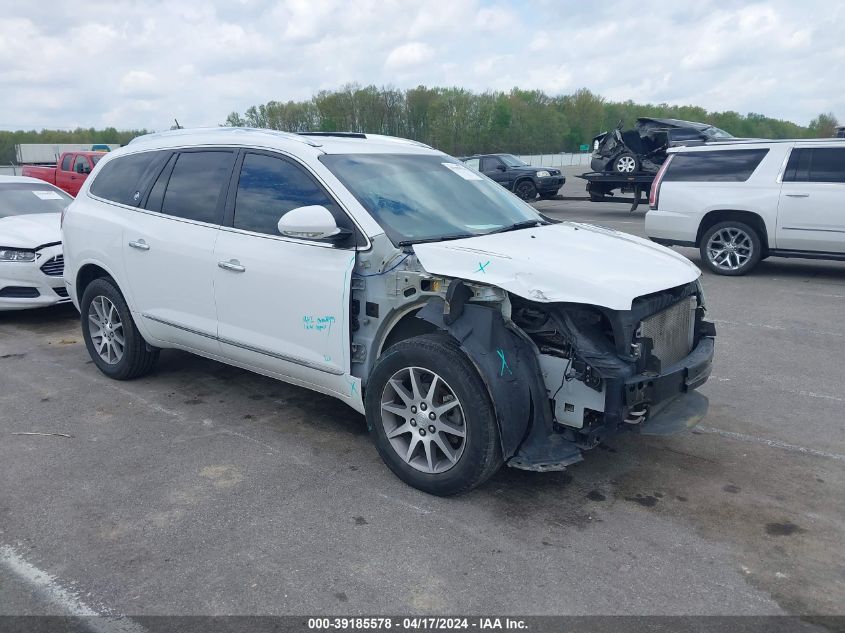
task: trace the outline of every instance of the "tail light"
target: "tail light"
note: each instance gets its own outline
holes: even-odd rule
[[[658,171],[653,182],[652,183],[649,194],[649,205],[650,209],[655,210],[657,209],[659,200],[659,191],[664,175],[670,164],[674,155],[669,155]]]

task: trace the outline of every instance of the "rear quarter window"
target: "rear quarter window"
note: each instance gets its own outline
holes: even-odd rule
[[[664,181],[676,181],[741,182],[746,181],[758,166],[769,151],[768,149],[743,149],[739,150],[728,150],[685,152],[675,154],[664,177]]]
[[[106,163],[95,177],[89,189],[90,193],[98,197],[115,202],[131,206],[137,206],[148,183],[158,172],[169,153],[165,151],[154,151],[133,154],[113,159]]]

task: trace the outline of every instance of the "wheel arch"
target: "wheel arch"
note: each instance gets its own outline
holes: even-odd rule
[[[380,357],[388,348],[400,342],[419,335],[433,333],[439,329],[429,322],[417,317],[417,313],[426,305],[427,301],[409,306],[395,313],[385,325],[374,346],[376,358]]]
[[[77,272],[75,280],[75,290],[78,302],[80,302],[87,286],[95,280],[101,278],[107,278],[114,282],[118,289],[120,288],[111,272],[101,265],[92,261],[81,266]]]
[[[721,222],[733,220],[742,222],[750,226],[757,231],[763,246],[763,255],[767,254],[769,249],[768,231],[764,220],[758,213],[745,210],[738,210],[725,209],[721,210],[713,210],[706,213],[700,222],[695,241],[695,246],[700,247],[702,238],[705,232],[713,226]]]

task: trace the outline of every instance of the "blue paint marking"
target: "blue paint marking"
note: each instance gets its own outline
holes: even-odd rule
[[[500,376],[504,375],[506,369],[510,375],[512,375],[512,371],[507,362],[505,358],[504,350],[500,349],[497,349],[497,354],[501,360]]]
[[[477,271],[474,272],[479,272],[486,273],[486,267],[490,264],[490,260],[487,261],[487,262],[483,264],[479,261],[479,267]]]
[[[350,381],[350,396],[354,396],[356,393],[357,389],[357,385],[354,381]]]

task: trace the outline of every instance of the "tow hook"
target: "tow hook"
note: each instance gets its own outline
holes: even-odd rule
[[[624,421],[627,424],[636,425],[642,423],[648,415],[648,405],[641,405],[638,409],[633,408],[627,412]]]

